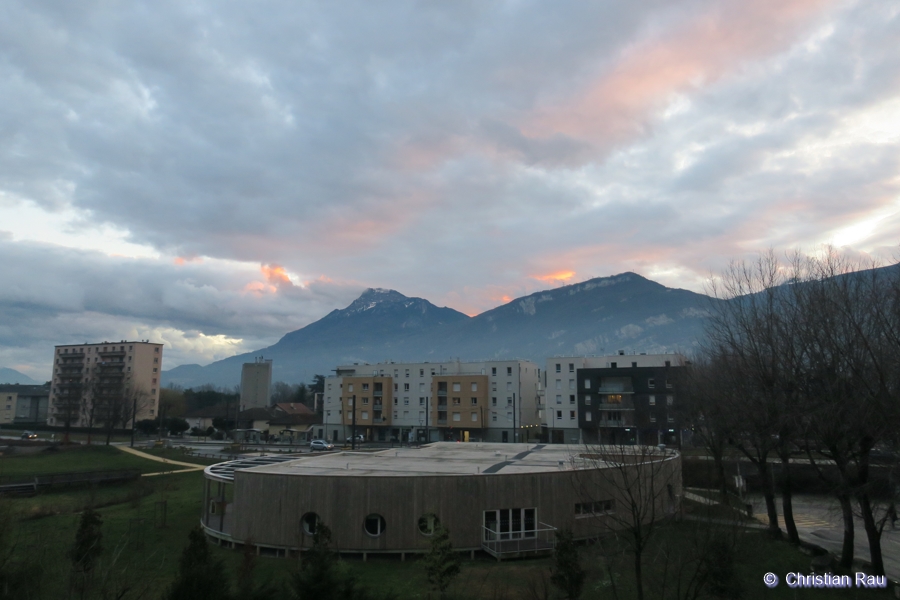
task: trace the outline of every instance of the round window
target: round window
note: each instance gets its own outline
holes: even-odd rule
[[[380,536],[385,531],[385,520],[381,515],[375,514],[370,514],[365,518],[364,527],[367,534],[374,537]]]
[[[432,535],[440,523],[438,517],[431,512],[420,517],[418,521],[418,527],[420,532],[424,535],[428,536]]]
[[[304,532],[310,535],[315,535],[320,520],[319,516],[315,513],[310,512],[305,514],[301,519],[302,525]]]

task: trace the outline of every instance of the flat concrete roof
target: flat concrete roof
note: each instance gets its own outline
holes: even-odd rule
[[[357,477],[362,476],[400,477],[446,475],[479,475],[529,473],[602,467],[608,465],[592,456],[582,456],[591,451],[582,446],[532,444],[439,442],[416,448],[399,448],[373,452],[333,452],[314,454],[270,464],[238,466],[238,470],[284,475]],[[654,449],[653,453],[661,459],[664,455]],[[665,458],[676,454],[671,450],[667,450]]]

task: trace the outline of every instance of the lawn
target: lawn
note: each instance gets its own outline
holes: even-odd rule
[[[164,470],[164,466],[160,463],[128,454],[112,446],[58,446],[32,454],[0,455],[0,479],[15,479],[44,474],[86,471],[99,471],[125,469],[135,469],[143,473]]]

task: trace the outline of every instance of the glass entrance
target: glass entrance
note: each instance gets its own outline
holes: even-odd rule
[[[484,541],[507,540],[512,540],[535,537],[537,524],[535,508],[514,508],[484,511],[483,528]]]

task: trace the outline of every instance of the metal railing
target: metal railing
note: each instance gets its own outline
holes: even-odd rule
[[[552,552],[555,547],[555,536],[557,528],[540,521],[535,529],[515,532],[508,531],[502,532],[483,526],[482,548],[487,552],[499,560],[508,557],[519,556],[526,553],[543,553]]]

